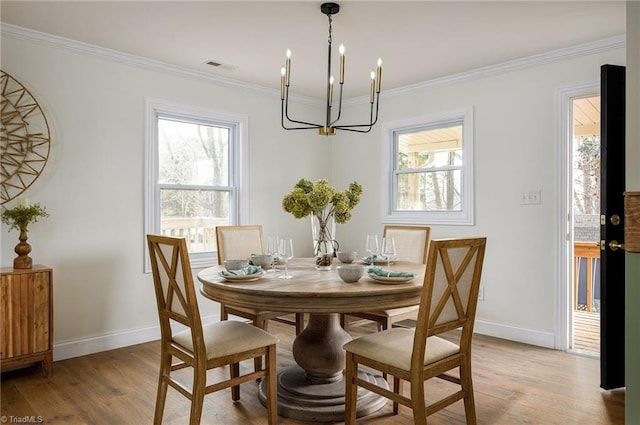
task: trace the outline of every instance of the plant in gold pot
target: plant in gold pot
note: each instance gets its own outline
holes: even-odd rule
[[[45,208],[37,204],[30,205],[28,201],[19,199],[17,204],[14,208],[10,209],[3,208],[1,218],[2,222],[8,225],[10,230],[15,229],[20,232],[19,241],[14,250],[19,255],[14,260],[13,267],[16,269],[28,269],[32,268],[32,260],[28,255],[31,251],[31,246],[26,242],[27,238],[28,226],[32,223],[37,222],[38,218],[49,216]]]
[[[311,216],[312,226],[313,248],[316,259],[316,267],[320,270],[330,270],[334,254],[338,247],[335,238],[335,223],[344,224],[350,220],[352,209],[359,203],[362,192],[362,186],[355,181],[350,184],[348,189],[341,192],[337,191],[324,179],[317,180],[315,183],[303,178],[298,181],[290,193],[283,198],[282,205],[284,210],[290,213],[297,219]]]

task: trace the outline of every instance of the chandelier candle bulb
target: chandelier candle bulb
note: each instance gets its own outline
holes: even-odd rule
[[[286,86],[289,87],[290,85],[290,79],[291,59],[291,53],[290,49],[287,49],[286,54]]]
[[[285,96],[285,75],[286,71],[284,67],[282,67],[281,70],[281,100],[284,100]]]
[[[344,83],[345,60],[345,56],[344,55],[345,51],[345,47],[342,43],[339,47],[340,59],[340,84]]]
[[[370,99],[370,103],[373,104],[374,103],[375,85],[375,72],[373,71],[371,71],[371,82]]]
[[[376,88],[376,92],[379,93],[380,93],[381,89],[381,77],[382,69],[381,64],[382,66],[382,62],[381,58],[379,58],[377,64]]]
[[[334,78],[335,77],[331,76],[329,82],[329,92],[328,105],[331,106],[332,106],[333,100],[333,94]]]

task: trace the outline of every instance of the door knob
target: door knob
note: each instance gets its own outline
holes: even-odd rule
[[[616,251],[619,249],[624,250],[624,244],[619,242],[615,240],[613,240],[609,242],[609,247],[612,251]]]

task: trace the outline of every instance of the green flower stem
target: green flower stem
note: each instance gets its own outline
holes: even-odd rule
[[[318,240],[315,247],[314,252],[318,253],[323,242],[326,246],[327,242],[333,246],[333,238],[327,225],[330,218],[332,218],[334,213],[335,207],[331,206],[320,211],[314,212],[314,214],[318,221],[319,229],[318,236]],[[324,211],[327,211],[326,215],[322,216]]]

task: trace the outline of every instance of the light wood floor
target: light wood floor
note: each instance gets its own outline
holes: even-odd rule
[[[474,383],[478,423],[489,425],[539,424],[544,425],[624,424],[624,390],[609,392],[599,389],[599,363],[597,359],[476,335],[473,344]],[[1,394],[1,415],[9,417],[40,416],[45,424],[127,425],[152,424],[159,357],[159,343],[152,342],[57,362],[51,379],[45,379],[37,368],[2,373]],[[241,401],[233,404],[228,390],[206,396],[202,425],[249,425],[266,423],[264,407],[257,400],[256,384],[252,382],[241,386]],[[170,388],[165,411],[164,425],[188,424],[189,402]],[[290,349],[293,336],[293,327],[271,322],[270,331],[280,337],[278,365],[283,366],[293,363]],[[368,424],[391,425],[412,423],[411,411],[403,407],[397,416],[392,415],[389,403],[379,412],[359,422]],[[459,402],[428,418],[430,425],[452,425],[465,423],[463,405]],[[448,383],[427,384],[427,393],[440,394]],[[282,425],[303,424],[295,420],[279,418]],[[361,327],[351,331],[356,335],[370,331],[369,327]],[[226,375],[227,370],[216,370],[211,377]],[[242,367],[252,368],[252,362]]]

